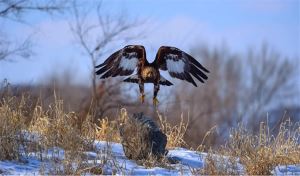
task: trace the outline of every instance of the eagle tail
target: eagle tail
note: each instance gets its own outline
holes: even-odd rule
[[[171,82],[166,79],[161,75],[160,74],[160,79],[159,84],[167,86],[169,86],[173,85]]]
[[[138,83],[139,79],[137,74],[135,75],[133,75],[123,80],[125,82],[134,83]],[[166,79],[161,75],[160,74],[160,79],[159,84],[166,86],[170,86],[173,85],[171,82]]]
[[[133,75],[123,80],[124,82],[137,83],[138,83],[139,79],[137,74],[135,75]]]

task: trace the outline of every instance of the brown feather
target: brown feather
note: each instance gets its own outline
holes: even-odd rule
[[[98,75],[103,75],[99,78],[102,79],[109,77],[124,76],[125,76],[129,75],[133,73],[135,68],[140,69],[141,65],[141,63],[143,64],[147,63],[145,49],[143,46],[139,45],[128,45],[123,48],[115,52],[106,59],[103,63],[96,66],[95,68],[101,68],[95,72]],[[129,61],[132,59],[137,59],[137,61]],[[126,62],[130,62],[127,65]],[[136,66],[132,65],[136,63]]]

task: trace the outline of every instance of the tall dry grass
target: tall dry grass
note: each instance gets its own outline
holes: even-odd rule
[[[252,134],[247,131],[246,128],[241,125],[237,128],[231,130],[231,134],[229,139],[223,150],[225,154],[239,158],[241,163],[243,164],[247,173],[253,175],[267,174],[271,174],[271,172],[277,165],[298,164],[300,163],[300,122],[293,123],[289,120],[285,120],[287,121],[282,122],[279,129],[279,132],[275,135],[272,134],[268,124],[261,122],[258,134]]]
[[[22,150],[26,144],[25,138],[23,132],[22,134],[22,130],[26,129],[25,122],[26,118],[25,118],[21,109],[23,104],[22,102],[18,103],[17,103],[16,99],[12,97],[13,98],[7,99],[3,99],[0,103],[0,156],[0,160],[20,160],[22,155],[25,151],[22,152]]]
[[[185,140],[184,141],[184,137],[188,128],[189,121],[189,117],[185,123],[184,119],[183,114],[180,115],[181,119],[178,125],[171,125],[167,120],[166,116],[161,115],[158,111],[157,113],[158,113],[159,120],[159,124],[163,133],[165,133],[167,137],[167,146],[165,146],[169,149],[176,147],[186,147],[188,146]]]
[[[241,125],[230,130],[230,136],[225,145],[216,150],[210,150],[206,159],[206,164],[204,168],[193,173],[209,175],[211,174],[216,175],[224,175],[241,174],[241,171],[237,169],[239,164],[243,165],[243,174],[256,175],[270,175],[276,166],[281,165],[300,164],[300,122],[291,122],[289,119],[281,123],[278,134],[272,134],[268,124],[261,122],[258,133],[249,132],[245,126]],[[213,155],[226,156],[224,157],[213,157]]]
[[[79,174],[82,172],[95,172],[95,169],[91,170],[86,170],[92,166],[85,164],[87,160],[84,152],[93,150],[94,141],[96,137],[97,129],[96,124],[92,123],[90,115],[86,118],[86,120],[79,124],[77,114],[73,112],[65,112],[63,101],[58,98],[54,91],[54,101],[49,105],[47,109],[43,108],[40,102],[31,107],[27,105],[32,105],[30,96],[26,96],[16,97],[11,94],[9,84],[7,84],[0,89],[0,159],[1,160],[18,160],[25,161],[28,155],[36,154],[42,161],[47,161],[47,166],[41,168],[41,173],[56,174]],[[60,150],[65,150],[62,158],[59,157]],[[47,155],[49,150],[54,151],[51,156]],[[78,167],[73,167],[75,163]]]
[[[40,173],[61,174],[81,174],[86,173],[103,174],[101,169],[104,164],[108,162],[108,158],[102,158],[102,164],[87,165],[87,159],[83,152],[94,150],[93,145],[95,139],[116,142],[120,142],[119,130],[119,126],[129,115],[125,109],[121,109],[117,118],[113,121],[108,118],[104,118],[96,123],[92,123],[93,115],[88,112],[84,121],[78,124],[79,119],[78,114],[74,112],[68,112],[63,109],[64,102],[57,97],[54,91],[54,101],[46,108],[41,105],[41,101],[34,101],[36,104],[27,96],[16,97],[11,95],[7,84],[0,92],[0,160],[21,160],[31,152],[41,153],[41,160],[50,160],[52,164],[46,166]],[[236,171],[239,163],[243,165],[246,174],[270,174],[275,166],[300,163],[300,122],[294,123],[288,120],[280,125],[279,131],[275,136],[266,123],[261,123],[259,132],[256,134],[249,132],[245,126],[241,125],[230,130],[230,136],[225,145],[213,150],[210,146],[205,146],[204,141],[206,137],[202,140],[202,145],[197,149],[200,151],[208,151],[205,167],[199,170],[191,170],[195,174],[212,174],[216,175],[225,174],[242,174]],[[158,123],[168,139],[167,148],[171,149],[175,147],[188,147],[184,137],[188,128],[188,119],[185,123],[183,116],[181,114],[181,121],[176,125],[171,125],[168,121],[166,117],[158,113],[159,120]],[[65,150],[64,159],[47,158],[43,154],[49,150],[58,147]],[[151,167],[158,166],[169,167],[168,161],[163,159],[158,162],[150,159],[143,162],[146,167]],[[208,137],[214,131],[214,127],[207,134]],[[32,139],[28,137],[27,133],[34,134]],[[215,155],[222,155],[227,157],[215,157]],[[72,167],[74,163],[79,167]]]

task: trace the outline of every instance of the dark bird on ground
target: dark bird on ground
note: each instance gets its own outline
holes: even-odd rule
[[[155,106],[158,104],[157,95],[161,85],[169,86],[174,85],[166,79],[161,75],[159,70],[167,70],[172,77],[187,81],[191,83],[197,87],[197,85],[192,77],[193,76],[201,82],[204,83],[204,80],[207,80],[207,76],[204,72],[208,73],[210,72],[195,59],[191,56],[183,51],[175,47],[165,46],[160,47],[153,62],[149,63],[146,58],[146,52],[144,46],[138,45],[129,45],[117,51],[110,56],[101,64],[95,67],[100,69],[96,71],[96,75],[101,75],[100,79],[104,79],[110,77],[123,76],[127,76],[132,74],[136,68],[138,73],[129,77],[124,80],[125,82],[138,83],[141,95],[140,97],[142,104],[144,101],[144,83],[154,83],[154,90],[153,103]]]

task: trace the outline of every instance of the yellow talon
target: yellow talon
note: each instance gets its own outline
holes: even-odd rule
[[[140,99],[143,104],[144,102],[145,94],[141,94]]]
[[[157,98],[155,98],[157,97],[153,98],[153,105],[156,106],[157,106],[159,102]]]

